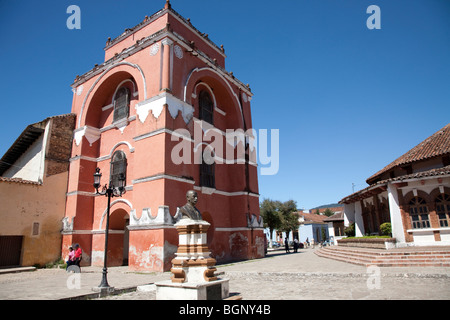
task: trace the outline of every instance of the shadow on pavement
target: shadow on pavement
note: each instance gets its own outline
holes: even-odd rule
[[[295,253],[292,250],[290,253],[286,253],[284,249],[282,250],[268,251],[268,252],[265,257],[265,258],[269,258],[278,256],[289,255],[294,255],[304,253],[303,251],[299,251]]]

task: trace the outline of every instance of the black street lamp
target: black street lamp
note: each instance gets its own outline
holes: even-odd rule
[[[105,238],[104,261],[104,265],[103,269],[102,280],[98,288],[100,291],[105,290],[109,291],[114,289],[110,287],[107,281],[107,251],[108,245],[109,227],[110,205],[112,197],[121,197],[125,192],[125,175],[122,173],[119,174],[118,181],[119,186],[114,186],[111,180],[109,182],[109,187],[106,183],[103,187],[99,193],[100,183],[101,177],[100,168],[96,168],[96,172],[94,174],[94,186],[97,195],[104,195],[108,198],[107,209],[106,223],[105,232]]]

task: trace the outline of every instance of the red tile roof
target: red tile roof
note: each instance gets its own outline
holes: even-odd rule
[[[303,217],[306,223],[311,222],[320,223],[324,223],[324,221],[327,217],[328,216],[309,213],[301,213],[299,212],[298,214]]]
[[[324,219],[324,222],[343,221],[344,219],[344,213],[343,211],[335,213],[333,216],[328,217]]]
[[[41,183],[34,181],[24,180],[20,178],[14,178],[0,177],[0,182],[18,183],[23,184],[40,185],[41,185]]]
[[[450,174],[450,165],[444,167],[440,168],[436,168],[420,172],[387,179],[379,181],[371,185],[348,196],[339,201],[340,204],[349,203],[355,202],[361,199],[370,197],[374,194],[377,194],[386,189],[382,187],[384,187],[389,182],[399,182],[411,179],[416,179],[432,177],[448,177]]]
[[[450,154],[450,123],[445,126],[445,127],[438,131],[428,138],[382,169],[367,179],[366,182],[370,185],[377,181],[382,174],[396,167],[413,163],[418,161],[425,160],[445,155]]]

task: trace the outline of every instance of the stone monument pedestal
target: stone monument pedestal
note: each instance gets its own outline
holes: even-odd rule
[[[185,282],[187,283],[174,283],[170,280],[160,282],[156,284],[156,299],[159,300],[221,300],[229,297],[229,279],[221,279],[206,283]]]
[[[156,283],[156,300],[218,300],[227,298],[229,295],[229,279],[218,279],[214,274],[217,269],[215,268],[216,260],[210,257],[210,252],[207,243],[207,231],[210,225],[208,222],[202,220],[182,219],[175,225],[179,235],[179,244],[176,256],[172,261],[172,276],[171,280]]]

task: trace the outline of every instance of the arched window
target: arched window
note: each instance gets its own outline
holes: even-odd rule
[[[200,165],[200,182],[201,186],[212,188],[215,188],[215,165],[214,152],[210,150],[209,149],[207,153],[205,148],[202,154],[202,162]]]
[[[417,229],[426,228],[430,228],[430,224],[428,212],[428,207],[425,200],[419,197],[414,197],[409,203],[409,208],[412,226],[412,228]]]
[[[199,166],[201,166],[201,170],[200,174],[201,184],[202,186],[211,188],[215,188],[215,165],[214,163],[210,165],[206,164],[207,163],[203,163]]]
[[[438,215],[439,219],[440,227],[448,227],[450,223],[450,195],[446,194],[439,194],[441,195],[437,196],[435,201],[436,205],[436,214]]]
[[[214,107],[213,102],[209,93],[205,91],[201,91],[199,95],[199,116],[200,120],[203,120],[211,124],[213,124],[213,115]]]
[[[117,92],[114,99],[114,111],[113,122],[126,118],[128,118],[129,112],[129,108],[130,96],[128,88],[122,87]]]
[[[110,179],[111,183],[114,187],[118,187],[119,185],[119,178],[122,174],[126,182],[126,173],[127,161],[125,153],[122,151],[116,151],[113,155],[111,163],[110,172]]]

